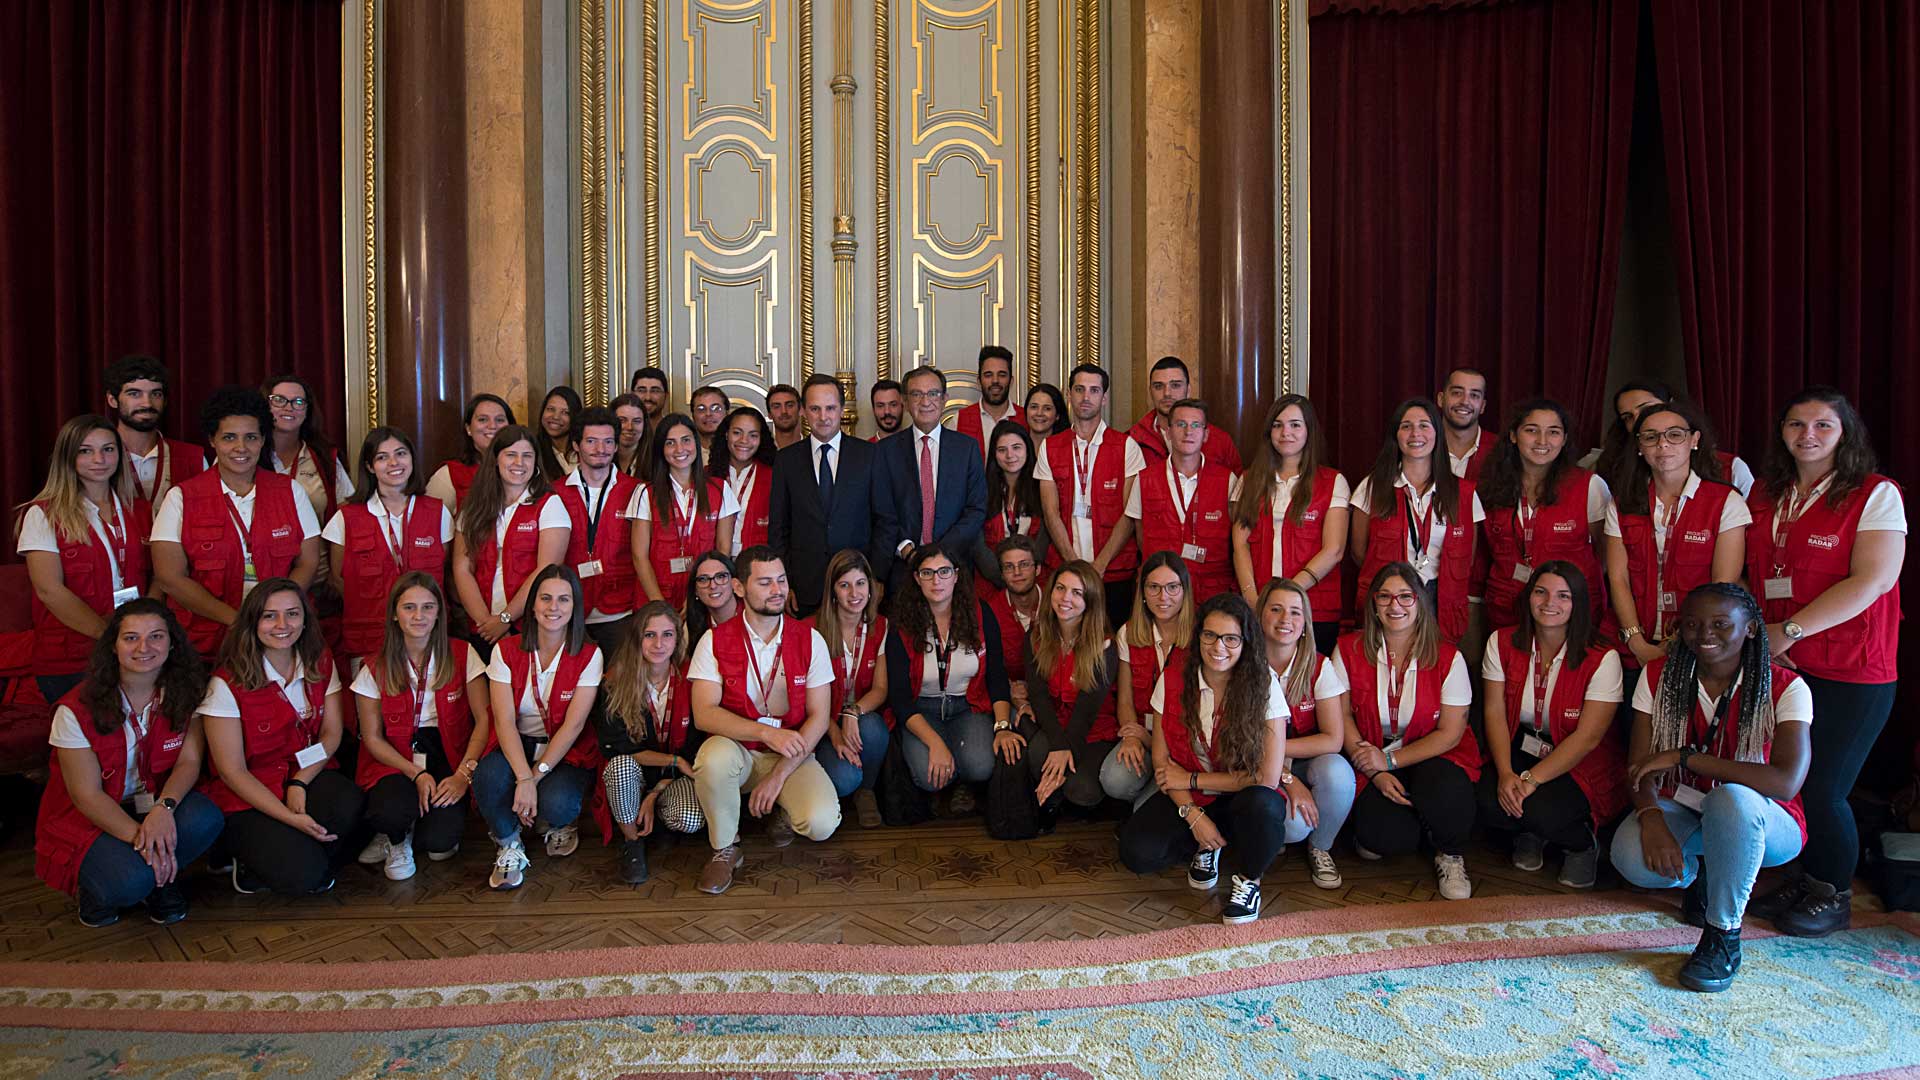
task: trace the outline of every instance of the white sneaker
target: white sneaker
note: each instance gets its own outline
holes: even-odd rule
[[[500,844],[489,880],[490,886],[498,891],[517,888],[523,883],[525,871],[530,864],[522,842],[517,838],[512,841]]]
[[[1439,890],[1442,897],[1449,900],[1466,900],[1472,896],[1472,885],[1467,873],[1462,855],[1442,855],[1435,856],[1435,867]]]
[[[385,876],[391,881],[403,881],[414,877],[416,870],[411,831],[398,844],[390,844],[385,860],[384,869]]]
[[[373,838],[357,856],[357,862],[363,865],[372,866],[381,864],[388,859],[391,845],[389,839],[385,833],[377,831]]]
[[[1343,884],[1343,879],[1330,853],[1309,846],[1308,853],[1312,883],[1317,887],[1329,890],[1340,888]]]
[[[578,830],[576,826],[571,825],[550,831],[544,834],[546,854],[550,857],[564,857],[574,853],[578,846]]]
[[[454,858],[460,852],[460,846],[457,842],[453,847],[445,851],[437,852],[428,852],[428,857],[431,861],[440,862]]]

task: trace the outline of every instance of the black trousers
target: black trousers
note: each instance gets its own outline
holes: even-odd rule
[[[1290,805],[1285,797],[1273,789],[1256,786],[1218,797],[1204,809],[1227,843],[1223,853],[1223,865],[1228,873],[1250,879],[1259,879],[1284,847],[1284,833]],[[1188,823],[1179,817],[1177,807],[1165,793],[1156,793],[1137,809],[1121,827],[1117,838],[1121,863],[1137,874],[1151,874],[1189,861],[1199,849]]]
[[[275,893],[298,895],[316,892],[328,882],[336,865],[344,857],[346,844],[361,820],[366,795],[340,770],[328,769],[308,784],[306,812],[337,838],[332,842],[321,842],[255,809],[228,814],[225,835],[229,852],[252,875],[258,877]]]
[[[1569,775],[1562,775],[1537,788],[1523,803],[1520,818],[1511,817],[1498,801],[1498,771],[1489,766],[1484,768],[1478,787],[1479,820],[1487,829],[1503,832],[1525,832],[1541,837],[1566,851],[1586,851],[1594,844],[1591,809],[1583,792]],[[1536,766],[1539,759],[1516,748],[1512,749],[1512,764],[1516,773]]]
[[[1430,836],[1438,853],[1453,855],[1463,854],[1475,819],[1476,801],[1474,786],[1463,769],[1445,758],[1436,757],[1395,771],[1413,805],[1409,807],[1391,801],[1371,782],[1357,797],[1351,816],[1356,843],[1382,856],[1409,854],[1419,849],[1423,832]]]
[[[1134,577],[1121,581],[1103,581],[1103,589],[1110,628],[1124,626],[1131,617],[1136,586]]]
[[[1811,676],[1802,676],[1811,691],[1816,719],[1810,731],[1811,761],[1801,793],[1809,836],[1801,857],[1801,869],[1809,876],[1840,889],[1850,889],[1860,850],[1858,826],[1847,800],[1867,758],[1888,721],[1898,683],[1874,684],[1849,683]]]
[[[1025,762],[1031,783],[1038,786],[1047,756],[1054,750],[1067,749],[1072,750],[1074,766],[1055,798],[1062,796],[1077,806],[1089,808],[1099,806],[1105,797],[1100,780],[1100,769],[1115,744],[1111,742],[1084,742],[1077,746],[1055,746],[1042,728],[1031,733],[1025,752]]]
[[[458,844],[465,830],[468,798],[464,796],[453,805],[433,808],[424,816],[420,815],[417,785],[400,773],[382,777],[367,792],[365,822],[373,831],[385,834],[391,842],[398,843],[412,830],[417,848],[430,853],[449,852]],[[412,751],[426,756],[428,774],[437,782],[452,775],[452,767],[446,756],[438,727],[416,728]]]
[[[616,648],[624,638],[627,626],[632,616],[630,614],[614,620],[597,623],[588,623],[585,628],[588,636],[601,650],[604,664],[609,662]]]

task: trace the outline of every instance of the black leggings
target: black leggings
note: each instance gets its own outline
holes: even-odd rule
[[[1897,683],[1861,684],[1803,675],[1811,693],[1816,721],[1810,729],[1811,761],[1801,792],[1808,836],[1801,858],[1801,869],[1809,876],[1842,890],[1850,888],[1859,853],[1858,829],[1848,799],[1866,759],[1887,723],[1894,701]]]
[[[453,805],[433,808],[424,816],[420,815],[417,784],[401,774],[396,773],[381,778],[367,792],[365,822],[373,831],[385,834],[391,842],[398,843],[412,830],[417,848],[430,853],[445,853],[457,846],[465,830],[468,798],[464,796]],[[416,728],[412,750],[426,756],[428,774],[437,782],[453,774],[437,727]]]
[[[1439,854],[1462,855],[1475,819],[1476,801],[1473,783],[1462,768],[1451,761],[1437,756],[1394,772],[1406,789],[1412,808],[1390,801],[1375,784],[1369,783],[1356,799],[1351,816],[1356,843],[1382,857],[1412,853],[1419,848],[1423,831],[1430,836]]]
[[[1060,789],[1050,801],[1056,803],[1061,796],[1078,807],[1099,807],[1105,796],[1100,780],[1100,771],[1107,755],[1115,747],[1113,742],[1083,742],[1077,746],[1055,747],[1044,729],[1034,730],[1024,751],[1030,783],[1037,787],[1048,755],[1055,749],[1070,749],[1073,756],[1073,771],[1068,773]]]
[[[1515,819],[1499,804],[1498,771],[1485,766],[1478,788],[1479,821],[1488,829],[1503,832],[1526,832],[1540,837],[1566,851],[1587,851],[1595,841],[1590,804],[1570,775],[1562,775],[1538,787],[1522,804],[1522,815]],[[1512,751],[1512,765],[1516,772],[1536,767],[1539,760],[1515,747]]]
[[[343,854],[347,840],[361,821],[366,796],[340,770],[326,769],[307,785],[306,812],[337,838],[325,844],[253,808],[228,814],[224,839],[231,854],[246,871],[262,880],[273,893],[300,895],[316,892],[326,885]]]
[[[1203,809],[1227,842],[1223,853],[1226,872],[1249,879],[1259,879],[1284,847],[1284,831],[1290,808],[1286,798],[1271,788],[1256,786],[1220,796]],[[1121,863],[1137,874],[1152,874],[1190,860],[1199,849],[1188,823],[1179,817],[1177,805],[1164,793],[1157,793],[1138,808],[1121,827],[1117,838]]]

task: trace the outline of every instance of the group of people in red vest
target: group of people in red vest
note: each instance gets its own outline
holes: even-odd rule
[[[862,825],[982,810],[996,835],[1032,835],[1065,814],[1118,816],[1118,857],[1143,875],[1182,865],[1193,888],[1221,890],[1224,922],[1258,918],[1264,874],[1293,843],[1316,886],[1338,888],[1337,840],[1364,860],[1431,850],[1441,897],[1472,895],[1464,856],[1476,823],[1531,872],[1557,851],[1563,885],[1593,887],[1604,853],[1630,883],[1683,890],[1682,916],[1703,932],[1680,977],[1699,991],[1730,985],[1747,912],[1795,935],[1846,927],[1858,840],[1846,798],[1892,707],[1906,515],[1851,402],[1821,386],[1786,400],[1757,470],[1718,448],[1710,421],[1657,379],[1621,386],[1597,451],[1579,458],[1567,409],[1544,397],[1520,401],[1490,426],[1486,377],[1467,368],[1391,410],[1375,460],[1352,480],[1332,465],[1313,401],[1287,393],[1267,409],[1264,441],[1237,448],[1172,356],[1150,370],[1152,409],[1124,433],[1106,425],[1109,373],[1090,363],[1012,403],[1012,354],[989,346],[975,368],[981,400],[950,411],[947,374],[928,366],[872,387],[873,438],[843,432],[845,388],[829,375],[769,392],[767,416],[705,386],[669,413],[666,375],[648,368],[606,408],[556,386],[529,427],[490,393],[466,403],[464,454],[427,475],[406,432],[376,427],[350,459],[319,432],[311,391],[294,375],[216,391],[200,407],[201,445],[162,437],[169,372],[152,358],[128,357],[107,368],[103,414],[75,418],[57,436],[44,489],[19,512],[16,543],[34,583],[35,675],[53,710],[53,772],[40,813],[37,870],[97,927],[140,905],[161,924],[187,914],[183,869],[205,855],[242,892],[323,893],[350,856],[398,881],[457,853],[475,809],[495,846],[490,886],[516,888],[531,870],[528,829],[551,859],[575,852],[583,815],[618,849],[621,881],[646,881],[649,843],[704,832],[711,854],[699,887],[725,892],[741,862],[741,814],[762,820],[775,846],[832,836],[847,805]],[[1760,868],[1798,861],[1776,890],[1748,904]]]

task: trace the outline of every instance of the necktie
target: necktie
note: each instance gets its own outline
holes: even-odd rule
[[[934,511],[934,476],[930,434],[921,434],[922,444],[919,462],[919,480],[922,506],[921,513],[920,543],[924,544],[932,542]]]
[[[819,448],[819,492],[823,509],[830,512],[832,505],[834,476],[829,457],[832,448],[831,444],[821,444]]]

